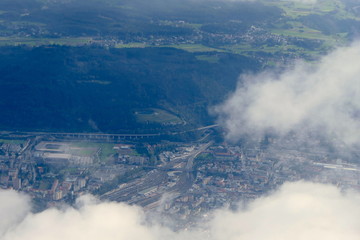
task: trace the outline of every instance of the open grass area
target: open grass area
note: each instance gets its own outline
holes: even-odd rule
[[[186,44],[166,45],[162,45],[156,46],[148,45],[144,43],[128,43],[126,44],[116,44],[115,47],[118,48],[136,48],[155,47],[166,47],[179,49],[193,53],[196,52],[224,52],[224,50],[215,48],[209,47],[199,44]]]
[[[221,47],[229,51],[233,52],[237,54],[242,54],[246,55],[247,51],[248,52],[260,51],[259,50],[258,48],[253,48],[251,45],[247,44],[235,44],[231,45],[226,45]]]
[[[24,144],[25,142],[26,141],[19,139],[21,140],[17,139],[0,139],[0,144]]]
[[[101,151],[99,157],[101,161],[105,161],[109,158],[108,157],[116,153],[116,150],[114,148],[114,144],[108,144],[104,143],[102,144],[101,145]]]
[[[97,150],[97,148],[70,148],[71,155],[72,154],[79,156],[91,156],[95,154]]]
[[[319,31],[314,30],[312,31],[302,31],[298,29],[274,29],[270,31],[274,34],[277,34],[287,36],[302,38],[309,39],[314,39],[328,41],[332,41],[334,40],[332,36],[328,36],[323,34]]]
[[[129,43],[127,44],[117,44],[116,43],[115,48],[144,48],[149,46],[143,43]]]
[[[354,18],[356,17],[346,11],[345,7],[341,0],[317,0],[316,3],[309,3],[293,2],[286,0],[261,0],[265,4],[275,6],[280,8],[284,10],[286,16],[290,17],[295,18],[312,14],[320,14],[335,13],[336,16],[344,18]]]
[[[231,45],[223,46],[223,48],[227,49],[232,52],[234,53],[243,55],[248,56],[253,56],[255,52],[256,53],[262,52],[265,53],[269,53],[273,54],[281,52],[281,54],[294,54],[298,56],[305,56],[303,55],[315,57],[319,55],[319,51],[314,50],[314,51],[309,50],[293,45],[273,46],[269,46],[265,45],[258,47],[255,48],[250,45],[245,44],[241,45]],[[271,62],[266,65],[272,64]]]
[[[138,122],[147,123],[151,123],[170,124],[181,124],[182,120],[178,117],[164,110],[152,108],[151,109],[147,109],[136,111],[135,114],[136,118]]]
[[[197,55],[196,58],[201,61],[206,61],[210,63],[217,63],[219,61],[219,57],[216,55]]]
[[[280,8],[284,11],[285,15],[289,17],[296,18],[300,16],[305,16],[312,13],[314,6],[313,4],[306,4],[298,2],[294,2],[281,0],[262,0],[263,3],[267,5],[275,6]]]
[[[188,23],[186,23],[185,26],[195,29],[200,29],[202,26],[202,24]]]
[[[199,44],[180,44],[176,45],[165,45],[160,47],[168,47],[180,49],[190,52],[224,52],[224,50],[216,48],[209,47]]]
[[[273,29],[270,31],[274,34],[282,35],[284,36],[301,38],[313,40],[319,40],[324,41],[324,45],[331,46],[343,45],[347,42],[345,34],[327,35],[323,34],[319,31],[313,29],[307,28],[300,29],[296,28],[292,29]]]
[[[346,33],[344,34],[328,35],[323,34],[321,31],[314,29],[308,27],[299,22],[295,21],[288,21],[287,24],[291,26],[291,28],[285,29],[280,27],[275,29],[271,29],[271,33],[279,35],[308,39],[325,41],[326,44],[331,45],[335,45],[342,44],[346,42]]]
[[[39,186],[39,190],[50,190],[52,186],[52,181],[48,180],[42,180]]]
[[[285,52],[292,49],[290,46],[270,46],[264,45],[256,48],[251,46],[252,45],[244,44],[237,44],[233,45],[227,45],[222,47],[234,53],[238,54],[247,55],[252,55],[249,53],[258,52],[273,53],[281,51],[281,52]],[[296,48],[297,51],[300,48]]]
[[[115,144],[113,143],[106,143],[88,142],[76,142],[71,144],[71,146],[75,148],[81,148],[77,151],[79,151],[84,154],[89,154],[90,152],[101,148],[100,154],[99,155],[100,161],[107,161],[108,157],[109,157],[117,152],[116,151],[114,148]]]

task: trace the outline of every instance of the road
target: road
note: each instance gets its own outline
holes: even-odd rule
[[[159,169],[155,169],[151,171],[144,177],[133,181],[120,188],[107,193],[101,196],[102,199],[121,202],[127,202],[131,204],[135,204],[150,209],[159,205],[164,193],[170,196],[180,196],[185,193],[193,185],[193,174],[191,173],[194,161],[195,158],[213,144],[212,140],[211,142],[201,145],[196,149],[182,158],[177,159],[166,164]],[[166,190],[158,191],[158,188],[152,195],[148,196],[140,194],[142,192],[152,188],[156,188],[159,186],[165,186],[169,179],[165,169],[168,168],[170,172],[175,170],[175,166],[181,163],[185,165],[183,173],[180,175],[178,180],[175,185]]]
[[[213,141],[208,142],[210,143],[203,144],[203,145],[199,147],[199,149],[194,152],[194,153],[190,155],[192,156],[189,156],[186,166],[186,169],[190,170],[191,168],[192,170],[194,160],[200,153],[204,151],[210,146],[213,144]]]

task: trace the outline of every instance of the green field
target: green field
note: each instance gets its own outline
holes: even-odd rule
[[[39,186],[39,190],[44,190],[42,191],[46,190],[50,190],[52,186],[52,181],[48,180],[42,180]]]
[[[313,40],[317,40],[324,41],[324,46],[333,46],[342,45],[346,43],[346,41],[347,33],[328,35],[323,34],[321,31],[314,29],[308,27],[299,22],[295,21],[288,21],[287,24],[292,27],[288,29],[281,28],[283,27],[279,26],[276,26],[279,28],[271,29],[271,33],[273,34],[280,35],[288,37],[293,37],[306,39]]]
[[[231,52],[247,56],[254,56],[254,54],[259,53],[267,53],[274,54],[278,53],[285,54],[290,54],[296,56],[302,57],[307,56],[313,58],[313,57],[317,57],[321,52],[322,51],[315,50],[313,51],[309,50],[293,45],[271,46],[264,45],[255,48],[250,45],[246,44],[240,45],[242,44],[239,44],[235,45],[230,45],[222,46],[222,48],[226,49]],[[266,64],[269,65],[267,66],[276,64],[274,63],[276,62],[270,61]]]
[[[149,46],[143,43],[128,43],[126,44],[117,44],[116,43],[115,48],[144,48]]]
[[[219,57],[216,55],[197,55],[196,58],[201,61],[206,61],[210,63],[217,63],[219,61]]]
[[[209,47],[199,44],[179,44],[175,45],[165,45],[160,47],[168,47],[175,48],[183,50],[194,53],[195,52],[224,52],[224,50],[215,48]]]
[[[304,31],[300,31],[297,29],[274,29],[271,31],[273,34],[277,34],[287,36],[302,38],[309,39],[313,39],[329,41],[333,41],[335,39],[331,36],[328,36],[324,35],[320,32],[315,30],[306,32]]]
[[[305,39],[316,40],[320,40],[324,41],[324,45],[327,46],[335,46],[342,45],[346,43],[346,34],[329,35],[325,35],[323,34],[319,31],[308,28],[304,28],[304,30],[300,30],[295,28],[293,29],[273,29],[270,31],[274,34],[291,37],[303,38]]]
[[[255,48],[248,44],[235,44],[233,45],[229,45],[223,46],[223,48],[235,53],[244,55],[248,55],[253,52],[260,52],[273,53],[281,51],[282,52],[290,51],[294,50],[295,51],[300,50],[302,49],[295,46],[285,45],[287,46],[269,46],[265,45],[258,47]]]
[[[170,124],[181,124],[182,120],[178,117],[164,110],[152,108],[151,109],[147,109],[136,111],[135,114],[137,121],[143,123],[151,123]]]
[[[125,44],[116,44],[115,47],[118,48],[136,48],[155,47],[164,47],[180,49],[185,51],[193,53],[202,52],[224,52],[224,50],[215,48],[209,47],[199,44],[186,44],[166,45],[162,45],[156,46],[148,45],[144,43],[129,43]]]
[[[325,14],[336,11],[338,12],[336,14],[349,16],[345,9],[344,4],[339,0],[317,0],[316,3],[309,3],[291,2],[284,0],[261,0],[265,4],[270,5],[282,8],[287,16],[294,18],[311,14]]]
[[[95,154],[97,150],[97,148],[71,148],[70,153],[78,156],[91,156]]]
[[[340,0],[318,0],[313,4],[308,4],[297,2],[291,2],[283,0],[262,0],[263,4],[279,7],[284,10],[286,16],[294,18],[294,19],[298,17],[305,16],[312,14],[319,14],[321,15],[330,13],[334,15],[339,18],[350,18],[360,20],[360,18],[347,11],[344,3]]]
[[[0,144],[24,144],[25,142],[24,140],[12,139],[0,139]]]
[[[117,152],[116,151],[114,148],[115,144],[113,143],[105,143],[87,142],[76,142],[71,144],[72,148],[73,147],[83,148],[79,150],[77,150],[81,153],[86,154],[93,153],[94,149],[97,149],[101,148],[101,150],[99,156],[100,161],[107,161],[108,157],[109,157]]]

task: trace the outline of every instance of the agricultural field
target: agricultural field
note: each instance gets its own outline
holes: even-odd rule
[[[282,52],[283,53],[291,53],[298,52],[298,51],[302,52],[305,50],[301,48],[293,45],[272,46],[263,45],[255,48],[250,45],[246,44],[242,45],[238,44],[240,45],[231,45],[223,46],[223,48],[235,53],[243,55],[251,55],[255,52],[272,53]]]
[[[183,50],[189,52],[193,53],[202,52],[225,52],[224,50],[216,48],[210,47],[205,46],[201,44],[180,44],[176,45],[165,45],[161,47],[169,47]]]
[[[341,0],[323,0],[313,1],[317,3],[309,3],[293,2],[282,0],[263,0],[262,2],[267,5],[275,6],[280,8],[284,11],[286,16],[294,18],[294,19],[302,16],[306,16],[312,14],[325,14],[332,13],[336,12],[336,15],[344,17],[351,17],[352,15],[347,12],[344,5]]]
[[[157,132],[162,126],[180,128],[183,122],[196,125],[206,125],[214,118],[208,114],[208,108],[222,99],[236,87],[239,75],[245,72],[255,72],[269,66],[275,66],[298,59],[311,61],[340,45],[346,45],[359,35],[360,23],[356,17],[357,2],[350,5],[344,0],[317,0],[317,4],[302,4],[296,1],[274,0],[244,1],[174,1],[159,9],[162,0],[140,4],[135,1],[96,0],[92,1],[49,1],[27,0],[26,9],[20,9],[15,5],[22,0],[0,1],[0,22],[1,72],[1,102],[3,113],[0,122],[3,129],[46,129],[50,131],[63,131],[86,132],[90,131],[113,132]],[[150,113],[134,112],[139,109],[154,109]],[[104,147],[104,152],[113,153],[111,148]],[[31,110],[40,107],[41,111],[35,112]],[[102,160],[109,154],[102,153]],[[169,109],[177,115],[161,109]],[[194,101],[205,104],[194,105]]]
[[[299,28],[301,29],[294,27],[296,28],[288,29],[275,29],[271,30],[272,33],[284,36],[302,38],[316,40],[321,40],[329,42],[334,42],[334,43],[343,41],[343,38],[340,37],[335,35],[333,36],[328,36],[323,34],[319,31],[313,29],[307,28]]]
[[[133,42],[135,43],[118,44],[115,45],[115,48],[144,48],[149,46],[144,43],[139,43]]]

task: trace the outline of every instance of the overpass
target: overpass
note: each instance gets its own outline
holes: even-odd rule
[[[157,137],[164,136],[178,135],[190,132],[199,131],[214,128],[219,126],[216,124],[214,125],[205,126],[185,131],[173,132],[156,133],[150,134],[117,134],[95,133],[81,133],[49,132],[19,132],[13,133],[18,135],[21,134],[38,136],[42,136],[58,138],[74,139],[83,140],[88,140],[111,141],[115,141],[135,139],[140,139],[153,138]]]
[[[91,140],[101,140],[114,141],[128,139],[134,139],[151,138],[156,137],[161,135],[159,134],[115,134],[93,133],[66,133],[44,132],[27,132],[27,134],[31,134],[39,136],[43,136],[59,138],[63,138]]]

